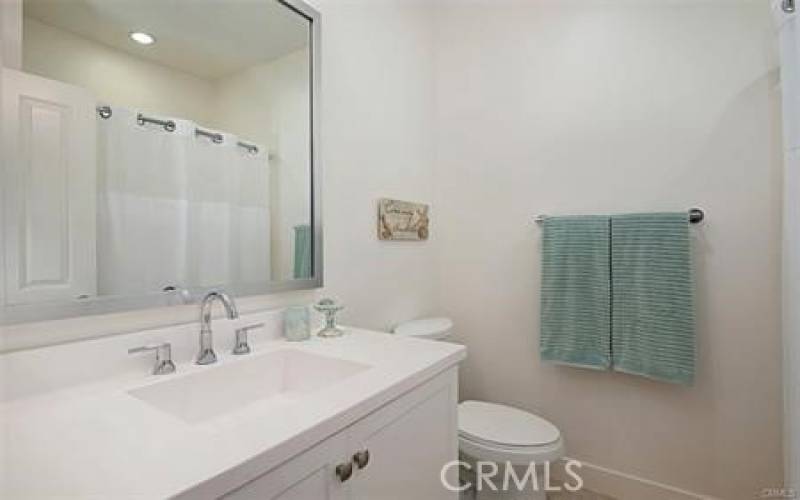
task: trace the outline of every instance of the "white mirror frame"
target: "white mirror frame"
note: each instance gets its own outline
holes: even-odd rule
[[[270,281],[233,291],[236,296],[253,296],[319,288],[323,287],[323,245],[321,183],[322,176],[320,146],[321,38],[320,13],[302,0],[276,0],[309,21],[311,100],[310,106],[311,140],[311,208],[313,233],[312,246],[312,278],[295,280]],[[155,292],[134,297],[98,297],[83,301],[49,302],[15,305],[10,307],[0,304],[0,326],[113,313],[178,305],[180,301],[174,293]],[[4,193],[2,189],[5,167],[0,164],[0,225],[3,221]],[[5,246],[2,242],[2,231],[0,231],[0,271],[5,271],[4,256]],[[188,290],[193,300],[204,290]],[[6,286],[1,281],[0,286]]]

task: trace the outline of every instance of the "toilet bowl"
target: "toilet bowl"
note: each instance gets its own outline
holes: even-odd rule
[[[463,401],[458,407],[459,448],[462,455],[470,463],[477,499],[530,500],[546,499],[545,488],[555,485],[549,475],[550,464],[560,459],[564,453],[563,439],[557,427],[539,416],[510,406],[478,401]],[[494,468],[491,463],[497,464],[498,472],[489,476],[490,481],[482,481],[477,475],[478,471],[492,472]],[[508,467],[513,467],[515,476],[520,482],[528,472],[527,481],[520,488],[509,475]],[[481,462],[489,462],[481,466]]]
[[[558,460],[564,455],[564,445],[560,431],[555,425],[532,413],[506,405],[479,401],[463,401],[458,407],[459,448],[462,459],[466,462],[461,478],[473,486],[462,498],[473,496],[476,500],[544,500],[546,496],[545,488],[552,485],[552,481],[548,476],[549,464]],[[435,340],[444,340],[450,336],[453,324],[449,318],[430,318],[410,321],[399,325],[392,331],[396,334]],[[520,489],[505,469],[512,466],[516,478],[521,481],[529,474]],[[531,474],[531,468],[536,476],[535,483]]]

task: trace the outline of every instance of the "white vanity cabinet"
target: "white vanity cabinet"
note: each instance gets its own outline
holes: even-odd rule
[[[336,476],[336,467],[348,460],[348,445],[346,433],[340,433],[324,441],[282,465],[246,484],[225,496],[225,500],[342,500],[348,499],[347,493],[348,489],[347,481],[342,483]]]
[[[458,500],[440,481],[444,465],[448,486],[458,484],[457,369],[467,352],[463,346],[350,328],[342,338],[289,342],[277,339],[283,311],[275,309],[241,317],[242,324],[265,323],[264,330],[251,337],[253,352],[247,356],[231,355],[220,347],[234,344],[234,324],[216,331],[219,360],[213,367],[179,361],[175,375],[150,375],[154,358],[129,359],[127,348],[163,340],[184,351],[195,349],[196,325],[183,325],[112,337],[95,342],[78,342],[0,355],[0,371],[21,382],[0,401],[0,418],[12,440],[3,448],[5,459],[0,498],[124,498],[194,500]],[[102,359],[90,374],[72,359]]]
[[[457,458],[457,368],[451,368],[375,411],[313,447],[225,496],[229,500],[456,500],[458,494],[443,487],[441,480],[442,466]],[[457,469],[451,466],[446,473],[449,484],[457,484]]]

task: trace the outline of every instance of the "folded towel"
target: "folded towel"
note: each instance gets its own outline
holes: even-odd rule
[[[541,359],[597,369],[607,369],[610,365],[610,329],[611,323],[610,300],[610,254],[609,241],[610,219],[605,216],[546,217],[543,224],[540,351]]]
[[[695,353],[694,308],[690,252],[690,243],[687,213],[634,214],[611,217],[612,291],[612,327],[613,369],[674,383],[691,384],[694,375]]]

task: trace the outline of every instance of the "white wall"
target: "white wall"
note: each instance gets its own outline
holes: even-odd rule
[[[271,219],[272,267],[274,280],[292,279],[294,258],[293,250],[294,226],[311,222],[310,177],[310,85],[309,50],[303,49],[261,65],[255,66],[216,81],[214,126],[269,148],[270,154]]]
[[[434,130],[433,115],[433,22],[428,1],[420,0],[314,0],[322,13],[322,84],[322,133],[326,286],[325,291],[343,300],[348,307],[343,314],[345,320],[366,327],[386,329],[401,321],[436,311],[436,249],[440,227],[434,206],[431,240],[424,242],[382,242],[377,239],[376,217],[378,197],[389,197],[431,203],[433,195]]]
[[[21,21],[22,7],[22,0],[0,0],[0,59],[5,67],[16,69],[20,69],[21,65],[22,39],[22,25]]]
[[[190,74],[139,58],[26,17],[23,24],[23,70],[32,73],[87,88],[97,96],[99,102],[128,107],[146,112],[190,119],[202,124],[208,124],[213,118],[213,106],[207,105],[214,100],[215,90],[213,83]]]
[[[617,471],[728,500],[753,498],[762,488],[781,486],[780,208],[781,190],[779,114],[773,32],[765,2],[656,0],[552,1],[475,0],[445,2],[437,17],[437,226],[441,247],[439,304],[442,312],[454,316],[458,338],[470,348],[462,378],[463,397],[495,400],[538,411],[558,425],[565,435],[568,455]],[[531,222],[536,214],[598,213],[689,209],[694,205],[706,209],[708,222],[693,228],[697,275],[698,357],[696,386],[685,389],[634,377],[544,364],[538,358],[540,228]]]

